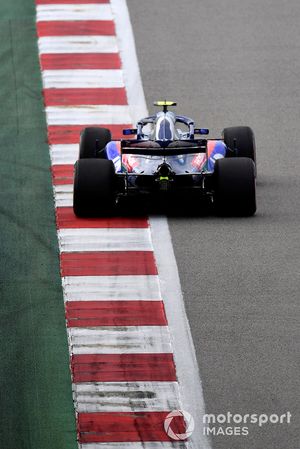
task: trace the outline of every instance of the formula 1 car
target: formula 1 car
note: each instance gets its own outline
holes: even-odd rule
[[[80,139],[79,158],[75,165],[73,209],[77,216],[91,216],[110,215],[120,200],[133,195],[149,195],[170,198],[195,195],[199,198],[206,198],[212,203],[217,215],[250,216],[256,212],[256,192],[255,188],[256,166],[256,153],[254,135],[251,128],[244,126],[225,128],[220,139],[207,139],[203,137],[210,132],[205,128],[195,128],[193,119],[173,113],[167,109],[171,106],[176,106],[175,102],[159,101],[153,104],[163,109],[154,115],[141,119],[137,124],[137,128],[123,130],[124,139],[112,142],[110,129],[98,127],[89,127],[82,130]],[[200,208],[200,202],[196,201],[196,206]]]

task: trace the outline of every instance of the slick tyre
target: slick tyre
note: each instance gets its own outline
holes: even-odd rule
[[[87,127],[82,131],[80,139],[79,154],[79,159],[97,158],[106,159],[106,152],[102,151],[105,147],[111,140],[111,133],[109,129],[97,127]]]
[[[111,215],[115,204],[115,169],[112,161],[97,159],[83,159],[77,161],[75,165],[73,204],[74,214],[79,217],[89,217]]]
[[[254,134],[251,128],[246,126],[240,126],[238,127],[234,127],[224,128],[223,133],[224,143],[233,151],[236,145],[237,151],[237,155],[232,151],[228,151],[227,157],[246,157],[252,159],[256,165],[256,152],[255,139]],[[236,139],[236,143],[234,142]]]
[[[252,159],[240,157],[242,158],[226,158],[217,160],[215,164],[214,179],[215,184],[214,199],[215,210],[218,215],[227,216],[251,216],[255,214],[256,210],[256,198],[255,167]]]

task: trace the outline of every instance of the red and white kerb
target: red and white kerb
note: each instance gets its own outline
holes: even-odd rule
[[[73,387],[73,395],[76,414],[79,446],[83,449],[153,449],[184,448],[186,443],[171,441],[163,429],[164,419],[171,410],[180,408],[177,378],[164,303],[160,293],[159,280],[147,218],[121,218],[77,219],[72,212],[72,189],[73,165],[77,157],[80,130],[89,125],[109,127],[115,138],[120,138],[122,129],[131,126],[132,118],[129,111],[112,9],[109,0],[36,0],[38,40],[54,187],[61,270],[69,344]],[[183,422],[178,422],[178,433],[182,433]]]

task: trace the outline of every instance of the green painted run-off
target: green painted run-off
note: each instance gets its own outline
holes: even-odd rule
[[[0,411],[0,449],[73,449],[77,447],[76,441],[75,420],[72,399],[62,292],[59,271],[58,252],[50,172],[50,163],[46,139],[46,126],[41,93],[42,89],[38,58],[35,25],[35,6],[33,0],[0,0],[0,298],[0,329],[1,347],[0,374],[1,388]]]

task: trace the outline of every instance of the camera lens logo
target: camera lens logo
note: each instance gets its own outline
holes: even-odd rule
[[[164,429],[168,436],[174,440],[184,440],[191,436],[194,430],[194,420],[192,416],[187,412],[183,410],[175,410],[170,413],[169,413],[165,419],[164,424]],[[172,428],[172,422],[175,417],[182,417],[185,422],[186,428],[185,432],[183,433],[175,433]]]

